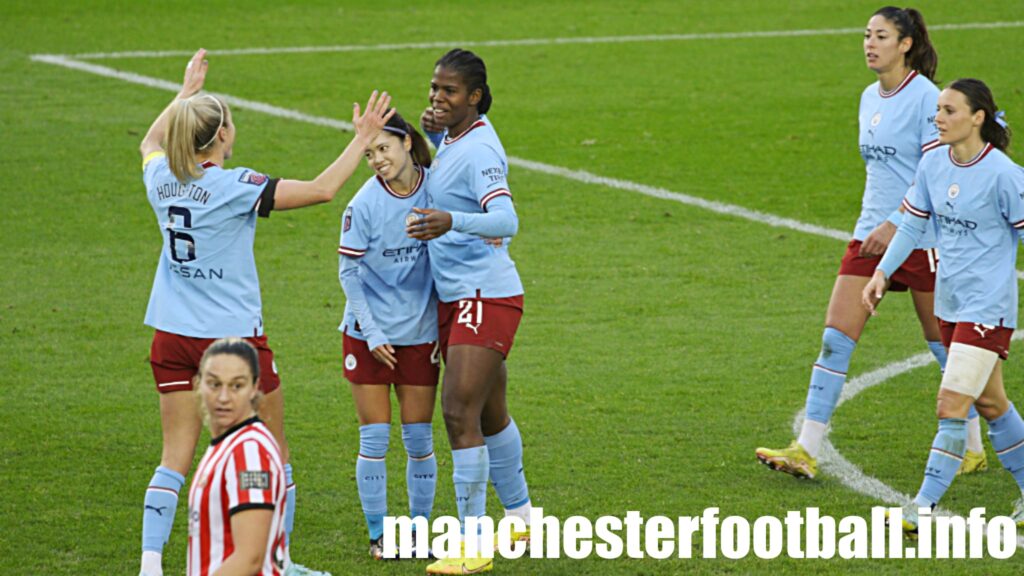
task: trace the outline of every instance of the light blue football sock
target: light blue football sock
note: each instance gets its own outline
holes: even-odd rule
[[[489,461],[487,445],[479,446],[452,451],[453,471],[453,482],[455,487],[456,501],[460,522],[465,526],[465,518],[469,516],[482,517],[486,515],[486,490],[489,472]]]
[[[966,419],[956,418],[939,419],[938,430],[932,444],[925,470],[925,476],[914,502],[920,506],[927,507],[935,507],[949,487],[962,462],[966,449],[967,430],[966,425]]]
[[[175,516],[179,493],[185,482],[185,478],[177,472],[160,465],[155,471],[147,489],[144,500],[144,509],[142,535],[142,550],[156,552],[162,554],[163,549],[170,536]]]
[[[932,354],[935,358],[940,367],[940,371],[944,372],[948,356],[948,351],[941,341],[927,341],[927,344]]]
[[[370,540],[375,540],[383,536],[383,519],[387,512],[387,501],[386,490],[387,486],[385,458],[389,444],[390,424],[381,423],[360,426],[360,448],[356,466],[357,487],[367,524]]]
[[[430,423],[402,424],[402,439],[408,456],[406,476],[410,510],[410,516],[413,518],[421,516],[429,520],[431,516],[436,491],[437,477],[437,464],[433,449],[432,434],[432,428]]]
[[[849,367],[850,359],[857,343],[837,329],[826,327],[823,333],[821,352],[813,368],[806,403],[806,418],[827,425],[837,404]]]
[[[490,479],[505,509],[514,509],[522,506],[529,502],[529,495],[524,473],[522,459],[523,453],[521,436],[514,420],[511,419],[505,429],[494,435],[484,438],[489,454],[489,473]]]
[[[1024,492],[1024,422],[1012,402],[1007,412],[998,418],[989,422],[989,438],[1003,466],[1012,474],[1020,489]]]
[[[284,470],[286,478],[286,500],[284,520],[284,526],[286,542],[286,546],[290,546],[290,536],[294,528],[294,522],[296,502],[295,498],[296,494],[296,489],[293,477],[293,466],[289,463],[284,465]]]

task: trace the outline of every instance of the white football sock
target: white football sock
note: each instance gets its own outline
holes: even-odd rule
[[[828,426],[828,424],[815,421],[805,418],[802,427],[798,440],[799,444],[803,447],[812,458],[817,458]]]
[[[980,416],[977,416],[968,420],[967,429],[968,434],[967,436],[966,449],[973,452],[983,452],[984,448],[983,449],[980,421]]]
[[[147,576],[163,576],[162,567],[162,554],[154,551],[143,551],[141,563],[141,573]]]

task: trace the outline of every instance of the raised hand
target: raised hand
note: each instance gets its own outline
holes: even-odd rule
[[[366,112],[362,113],[358,103],[353,103],[353,118],[352,123],[358,135],[371,141],[377,137],[387,122],[395,113],[395,109],[389,109],[391,98],[387,92],[383,92],[378,99],[378,92],[374,90],[368,100],[366,106]]]
[[[208,67],[208,62],[205,58],[207,51],[200,48],[190,60],[186,67],[181,91],[179,93],[179,98],[187,98],[199,92],[203,88]]]

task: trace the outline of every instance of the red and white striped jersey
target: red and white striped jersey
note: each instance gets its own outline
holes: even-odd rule
[[[287,557],[284,530],[284,515],[286,495],[286,479],[278,446],[271,433],[259,419],[254,417],[237,425],[212,442],[197,468],[189,494],[189,534],[187,572],[188,576],[207,576],[217,570],[233,553],[234,545],[231,527],[231,515],[250,509],[273,509],[272,523],[260,576],[279,576],[284,573]]]

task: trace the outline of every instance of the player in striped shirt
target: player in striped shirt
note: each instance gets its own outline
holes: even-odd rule
[[[284,519],[287,490],[283,459],[274,437],[256,414],[262,395],[258,382],[260,369],[258,353],[250,344],[240,338],[226,338],[215,341],[207,348],[201,360],[197,380],[197,389],[204,418],[209,427],[212,441],[196,470],[189,495],[187,574],[193,576],[238,574],[268,576],[284,575],[288,560],[285,540]]]
[[[1017,247],[1024,224],[1024,170],[1005,155],[1011,135],[999,116],[991,92],[985,84],[975,79],[960,79],[950,84],[939,96],[937,120],[942,146],[925,155],[916,172],[915,182],[903,202],[906,214],[892,243],[862,295],[864,307],[872,315],[894,273],[929,228],[937,234],[942,257],[937,276],[935,314],[940,319],[943,339],[950,352],[938,395],[937,410],[939,426],[930,451],[921,488],[912,502],[904,508],[904,531],[916,535],[918,508],[934,508],[951,484],[964,456],[967,437],[966,420],[972,403],[989,424],[989,436],[1002,464],[1013,476],[1022,492],[1012,515],[1018,526],[1024,527],[1024,421],[1005,394],[1000,360],[1006,360],[1018,315]]]
[[[360,445],[356,465],[357,486],[369,533],[371,558],[382,559],[383,518],[387,515],[387,474],[385,462],[392,420],[390,387],[393,383],[400,406],[403,442],[408,456],[406,477],[411,517],[430,518],[435,497],[437,466],[434,455],[431,423],[434,410],[439,371],[437,348],[437,299],[431,275],[426,243],[406,236],[405,225],[419,216],[412,209],[427,207],[426,182],[431,159],[427,141],[396,112],[364,153],[374,174],[353,197],[343,215],[339,255],[339,277],[346,296],[345,316],[339,329],[343,332],[344,374],[349,381],[360,424]]]
[[[245,337],[258,349],[263,370],[260,384],[265,396],[262,412],[281,448],[291,493],[285,516],[286,537],[290,533],[294,514],[294,489],[283,425],[283,398],[273,356],[264,333],[260,292],[253,247],[257,216],[268,217],[272,210],[286,210],[330,201],[359,164],[363,151],[387,122],[389,97],[372,95],[364,115],[355,105],[353,122],[358,132],[341,156],[313,181],[275,179],[246,168],[224,169],[224,161],[230,158],[235,136],[235,126],[227,103],[211,94],[200,94],[208,68],[204,50],[198,51],[187,66],[183,86],[176,99],[154,121],[140,147],[147,195],[164,241],[144,323],[156,329],[149,357],[160,399],[163,446],[162,460],[148,486],[144,506],[141,573],[146,576],[162,575],[162,550],[170,535],[180,491],[193,460],[201,425],[191,392],[201,355],[214,339],[229,336]],[[294,563],[288,568],[291,575],[313,573]]]
[[[510,417],[506,402],[506,361],[523,311],[523,288],[506,244],[484,240],[511,237],[517,232],[518,221],[506,178],[507,162],[502,144],[486,115],[492,101],[484,62],[471,52],[455,48],[437,61],[431,83],[430,104],[421,120],[438,149],[427,186],[432,209],[420,210],[424,218],[409,224],[410,237],[428,241],[431,268],[439,298],[439,342],[445,365],[442,403],[449,440],[453,450],[453,474],[459,518],[486,516],[486,488],[489,477],[508,515],[519,516],[528,526],[531,504],[522,464],[522,441],[516,424]],[[427,573],[446,574],[492,570],[493,562],[487,558],[446,558],[428,566]],[[528,539],[529,531],[514,535],[515,539]]]
[[[923,154],[938,145],[934,116],[939,90],[932,82],[937,68],[937,55],[931,44],[922,15],[916,10],[890,7],[880,9],[868,20],[863,45],[867,67],[877,75],[878,81],[868,86],[861,95],[859,114],[859,149],[866,166],[866,179],[860,215],[838,273],[828,307],[820,354],[813,367],[806,402],[805,416],[799,437],[784,449],[758,448],[755,455],[763,464],[795,476],[813,478],[817,472],[816,462],[826,435],[827,428],[845,382],[852,355],[868,319],[859,302],[863,286],[867,284],[903,216],[899,207]],[[915,250],[894,277],[893,290],[909,290],[928,346],[942,369],[947,355],[933,311],[936,256],[934,234],[923,234]],[[983,469],[987,466],[981,442],[980,423],[975,412],[972,419],[970,452],[963,473]]]

